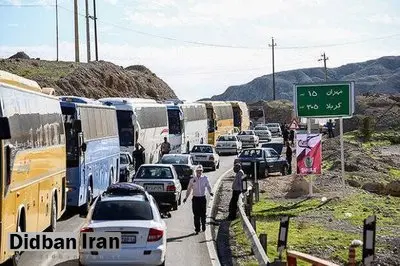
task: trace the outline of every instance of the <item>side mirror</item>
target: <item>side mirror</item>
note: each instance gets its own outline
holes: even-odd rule
[[[0,117],[0,140],[2,140],[11,139],[11,135],[9,123],[8,118],[4,117]]]
[[[76,132],[82,132],[82,125],[81,120],[75,120],[74,123],[74,128]]]
[[[81,146],[82,151],[85,152],[86,152],[87,147],[86,143],[83,143]]]
[[[86,143],[84,143],[84,139],[83,134],[81,131],[79,134],[78,132],[78,147],[80,147],[81,151],[84,152],[85,152],[87,147]]]

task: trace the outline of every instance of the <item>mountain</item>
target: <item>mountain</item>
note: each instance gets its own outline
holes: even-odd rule
[[[355,81],[355,87],[356,95],[361,95],[365,93],[381,93],[392,94],[400,92],[400,56],[388,56],[364,62],[347,64],[336,68],[327,68],[328,81]],[[246,84],[233,86],[228,87],[224,93],[211,97],[211,100],[238,100],[248,102],[255,102],[261,100],[273,100],[272,83],[272,74],[268,74],[257,78]],[[324,82],[325,78],[324,68],[308,68],[279,72],[275,74],[276,88],[276,99],[285,99],[292,100],[293,88],[293,83],[313,83]]]
[[[114,97],[131,97],[150,98],[158,100],[177,98],[173,90],[161,79],[144,66],[138,65],[123,68],[112,63],[103,61],[84,63],[48,61],[36,59],[30,59],[25,53],[21,52],[8,59],[0,59],[0,70],[6,71],[26,78],[34,80],[42,87],[50,87],[55,89],[56,95],[71,95],[91,98]]]

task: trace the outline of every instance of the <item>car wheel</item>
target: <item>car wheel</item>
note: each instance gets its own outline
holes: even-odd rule
[[[269,170],[267,166],[265,166],[264,173],[264,177],[267,178],[268,178],[269,174]]]
[[[182,197],[181,193],[178,200],[178,205],[181,205],[181,195]]]
[[[215,171],[216,169],[216,164],[214,163],[212,167],[212,171]]]
[[[158,266],[165,266],[165,259],[164,262]]]
[[[288,174],[288,167],[285,165],[284,165],[281,170],[282,177],[283,176],[289,175]]]

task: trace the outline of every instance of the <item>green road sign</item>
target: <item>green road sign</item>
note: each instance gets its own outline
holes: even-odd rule
[[[294,86],[294,104],[296,113],[298,117],[314,117],[318,118],[333,117],[351,117],[354,112],[354,82],[337,82],[335,83],[313,84],[298,84]]]

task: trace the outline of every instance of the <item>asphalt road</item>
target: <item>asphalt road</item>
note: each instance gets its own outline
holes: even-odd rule
[[[211,261],[208,254],[207,245],[204,232],[202,232],[198,235],[194,235],[194,229],[192,212],[191,207],[191,200],[189,199],[186,203],[181,205],[177,211],[171,212],[172,217],[166,219],[167,227],[167,246],[166,265],[189,265],[193,266],[198,265],[211,265]],[[71,251],[65,251],[61,252],[26,252],[22,254],[22,257],[19,265],[24,266],[31,266],[35,265],[48,266],[54,266],[52,265],[63,266],[78,265],[78,256],[77,252]],[[76,215],[65,215],[57,224],[57,232],[77,232],[85,219]],[[219,177],[233,167],[234,156],[221,156],[220,168],[213,172],[204,172],[209,177],[212,187]],[[185,195],[186,191],[182,194]]]

